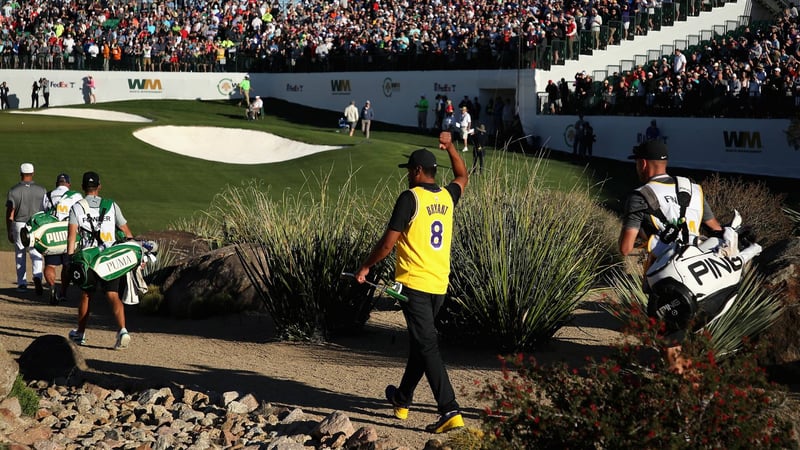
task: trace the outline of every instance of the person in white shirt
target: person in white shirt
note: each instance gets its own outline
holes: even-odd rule
[[[153,69],[152,60],[152,46],[149,42],[145,42],[143,46],[142,46],[143,68],[144,71],[150,71]]]
[[[262,115],[263,102],[260,96],[256,96],[254,101],[250,105],[248,112],[248,119],[253,120],[257,118]]]
[[[461,118],[459,124],[461,131],[464,146],[462,150],[464,152],[468,151],[468,140],[470,132],[472,128],[471,115],[470,115],[466,106],[463,106],[460,108],[461,112]]]
[[[594,42],[594,48],[595,50],[599,49],[600,43],[600,31],[603,24],[603,20],[596,9],[592,9],[592,17],[590,21],[590,29],[592,33]]]
[[[84,197],[78,192],[72,191],[70,176],[65,173],[60,173],[56,180],[56,188],[46,194],[42,200],[42,210],[47,211],[58,220],[67,221],[72,206]],[[63,254],[44,255],[44,278],[50,289],[50,303],[55,304],[66,299],[67,290],[70,281],[69,258],[64,252]],[[57,294],[55,287],[55,278],[56,268],[61,265],[61,286]]]
[[[359,113],[358,109],[355,105],[355,101],[351,101],[349,105],[345,108],[344,113],[345,120],[347,121],[349,128],[349,136],[353,136],[359,117]]]
[[[105,249],[114,244],[117,230],[121,231],[126,239],[132,239],[132,234],[127,222],[118,205],[111,200],[109,208],[104,210],[104,200],[98,195],[101,188],[99,175],[95,172],[86,172],[83,176],[82,187],[84,194],[84,199],[74,204],[70,211],[68,222],[68,242],[67,253],[71,258],[75,253],[84,249],[95,248]],[[78,327],[70,331],[68,337],[78,345],[86,345],[86,330],[90,313],[89,306],[91,295],[98,286],[104,293],[114,318],[119,329],[114,349],[124,349],[128,347],[131,339],[126,327],[124,307],[119,295],[120,277],[109,281],[98,279],[95,286],[83,288],[78,308]]]
[[[687,62],[686,56],[682,53],[680,49],[675,49],[674,53],[673,64],[673,70],[675,74],[679,74],[685,70]]]

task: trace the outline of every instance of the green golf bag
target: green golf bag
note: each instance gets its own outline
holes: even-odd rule
[[[106,281],[110,281],[123,276],[141,264],[143,251],[141,245],[134,241],[129,241],[115,244],[105,249],[89,248],[76,253],[73,257],[71,263],[71,276],[74,283],[84,289],[91,289],[96,283],[98,278]]]
[[[45,212],[38,212],[31,217],[24,228],[20,232],[20,238],[23,244],[28,247],[32,247],[43,255],[58,255],[66,253],[67,249],[68,225],[67,221],[60,221],[49,213]]]

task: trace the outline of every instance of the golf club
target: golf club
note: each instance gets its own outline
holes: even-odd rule
[[[394,282],[391,286],[383,284],[379,284],[371,282],[367,280],[365,282],[379,290],[381,294],[385,292],[386,294],[395,299],[403,302],[407,302],[408,300],[407,296],[401,294],[403,286],[401,282]],[[342,279],[347,278],[355,280],[355,274],[347,272],[342,272],[341,277]]]

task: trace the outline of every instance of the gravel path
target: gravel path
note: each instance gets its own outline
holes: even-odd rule
[[[135,307],[126,306],[128,328],[132,337],[131,347],[123,351],[112,350],[115,334],[113,321],[104,299],[97,297],[88,331],[89,344],[81,349],[90,369],[109,373],[135,381],[145,380],[155,386],[173,382],[206,390],[252,392],[258,399],[285,406],[298,407],[318,420],[337,409],[348,415],[356,427],[369,424],[375,425],[382,436],[391,436],[397,443],[419,450],[433,435],[423,431],[425,425],[435,419],[435,403],[424,380],[417,392],[416,402],[408,421],[395,420],[382,397],[386,384],[399,382],[405,362],[407,339],[402,313],[388,301],[380,303],[362,335],[340,339],[324,345],[273,342],[270,321],[265,315],[242,314],[204,320],[180,320],[142,315]],[[37,337],[44,334],[66,335],[75,324],[78,290],[71,290],[68,302],[58,306],[49,306],[45,297],[39,298],[30,290],[25,294],[14,293],[13,254],[0,251],[0,341],[16,358]],[[590,305],[587,310],[581,310],[572,326],[563,328],[552,343],[533,354],[542,361],[561,359],[579,362],[587,355],[599,356],[608,352],[607,346],[617,335],[610,329],[614,323],[604,311]],[[468,425],[478,426],[479,412],[484,406],[461,391],[474,392],[474,382],[499,376],[496,353],[489,348],[460,348],[445,344],[441,348]]]

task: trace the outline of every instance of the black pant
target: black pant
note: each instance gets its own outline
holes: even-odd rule
[[[411,289],[406,287],[402,292],[408,296],[408,302],[403,302],[402,307],[408,328],[410,341],[408,361],[399,387],[400,399],[411,403],[415,390],[424,373],[427,379],[437,403],[439,413],[444,414],[459,408],[455,395],[439,351],[437,333],[434,320],[444,301],[444,295],[434,295]]]

